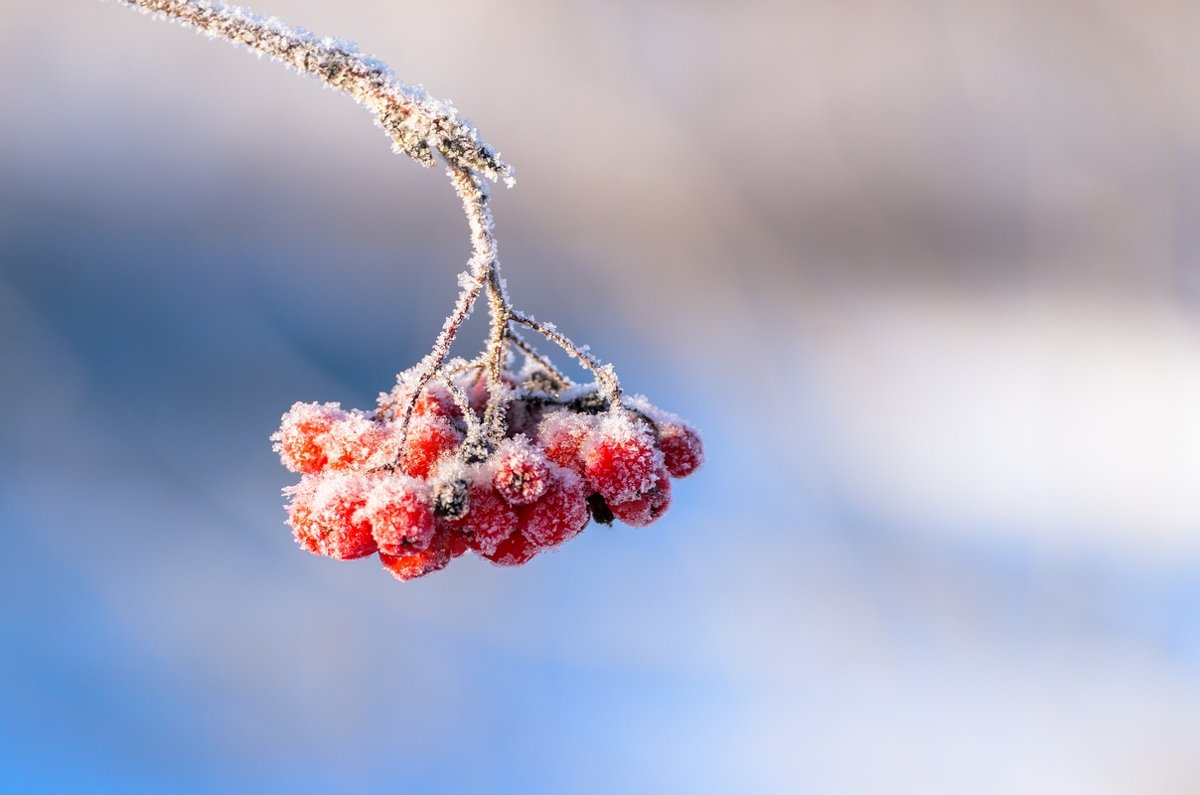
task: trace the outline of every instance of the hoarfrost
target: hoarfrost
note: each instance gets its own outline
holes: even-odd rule
[[[384,63],[371,56],[362,54],[354,43],[344,39],[318,38],[303,28],[292,27],[273,17],[265,18],[243,8],[211,0],[117,0],[127,6],[195,28],[211,37],[223,39],[280,62],[300,73],[312,75],[330,87],[344,92],[372,113],[376,123],[388,135],[396,152],[408,155],[428,168],[436,164],[433,152],[437,150],[451,167],[473,171],[493,180],[501,180],[510,188],[515,182],[512,169],[480,137],[475,127],[460,117],[452,103],[432,98],[422,87],[401,83]]]

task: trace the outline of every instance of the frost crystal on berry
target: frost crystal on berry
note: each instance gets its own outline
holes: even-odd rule
[[[671,502],[671,494],[670,473],[664,467],[656,473],[654,484],[634,498],[623,502],[609,504],[610,509],[616,518],[629,525],[636,527],[643,527],[650,524],[666,512]]]
[[[363,508],[363,515],[371,525],[373,536],[380,552],[392,555],[402,555],[413,548],[423,549],[430,545],[435,531],[435,520],[430,489],[424,481],[397,475],[384,475],[374,481]]]
[[[699,436],[685,422],[637,395],[626,399],[614,368],[546,322],[516,308],[501,277],[487,180],[513,185],[512,170],[450,104],[399,82],[386,66],[345,41],[323,38],[216,0],[121,0],[124,4],[171,19],[268,56],[345,93],[370,111],[398,151],[429,167],[442,160],[466,215],[472,248],[466,271],[459,275],[460,293],[426,357],[399,375],[372,412],[343,410],[337,403],[295,403],[270,439],[284,466],[303,477],[287,490],[287,521],[298,544],[307,551],[342,560],[377,554],[387,571],[407,581],[442,568],[469,549],[499,565],[516,566],[580,533],[591,517],[606,525],[615,517],[638,527],[657,519],[671,504],[670,478],[690,475],[704,460]],[[482,295],[486,297],[491,323],[484,350],[472,359],[450,359],[451,344]],[[590,383],[576,384],[524,336],[531,332],[557,347],[589,373]]]
[[[482,554],[490,554],[503,541],[517,529],[518,518],[515,509],[504,500],[489,483],[477,483],[471,487],[469,499],[469,509],[462,517],[447,524],[450,531],[460,533],[466,540],[467,545],[473,550]]]
[[[699,436],[695,430],[681,422],[673,422],[659,427],[659,446],[662,451],[666,467],[672,477],[682,478],[691,474],[703,464],[703,447]]]
[[[390,440],[390,428],[367,417],[356,410],[334,422],[323,439],[330,469],[360,469],[375,458],[382,456],[382,462],[395,458],[395,443]]]
[[[568,410],[558,410],[548,413],[542,420],[537,431],[537,440],[548,459],[562,466],[582,471],[582,464],[579,458],[580,447],[596,425],[596,418],[587,414],[578,414]]]
[[[517,566],[525,564],[541,551],[540,547],[530,541],[519,529],[497,546],[493,551],[480,554],[486,559],[500,566]]]
[[[307,530],[315,540],[316,550],[321,554],[341,560],[358,558],[374,553],[377,549],[370,522],[365,517],[363,511],[366,501],[366,482],[362,476],[355,474],[331,473],[322,477],[315,485],[309,505],[309,517],[310,525]]]
[[[408,475],[419,478],[427,478],[441,459],[455,449],[462,440],[462,436],[446,419],[434,416],[428,416],[415,419],[410,422],[406,439],[399,460],[399,466]]]
[[[537,545],[544,547],[555,546],[568,540],[583,530],[590,518],[587,500],[588,492],[582,478],[571,470],[555,466],[552,485],[541,499],[519,510],[519,527],[524,536]]]
[[[500,443],[495,454],[495,469],[492,481],[497,491],[509,504],[516,506],[526,505],[539,499],[547,490],[550,480],[549,463],[544,453],[523,437],[507,439]]]
[[[314,554],[322,554],[321,547],[322,534],[313,515],[313,499],[319,479],[304,476],[298,484],[285,488],[283,494],[289,498],[287,509],[288,516],[287,523],[292,529],[294,538],[300,547]]]
[[[425,549],[416,549],[408,550],[396,555],[389,554],[381,551],[379,557],[385,568],[401,581],[407,581],[444,568],[449,562],[451,557],[444,545],[432,545]]]
[[[344,418],[345,414],[337,403],[303,403],[297,402],[283,415],[280,429],[271,436],[274,451],[280,454],[282,463],[291,471],[303,474],[313,474],[321,471],[329,463],[326,450],[327,436],[333,425]]]
[[[662,452],[656,448],[653,433],[646,424],[626,413],[607,415],[592,431],[584,441],[579,452],[585,477],[592,488],[611,503],[633,499],[653,485],[654,472],[662,465]]]

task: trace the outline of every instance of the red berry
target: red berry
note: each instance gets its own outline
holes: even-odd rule
[[[297,402],[283,415],[280,429],[270,438],[275,442],[273,449],[280,454],[282,463],[291,471],[304,474],[314,474],[324,469],[328,462],[322,439],[330,430],[333,424],[345,416],[337,403],[318,404]]]
[[[609,507],[614,516],[630,526],[643,527],[652,523],[669,508],[671,501],[671,485],[668,471],[664,468],[657,471],[654,486],[634,499],[618,503],[609,503]]]
[[[315,553],[342,560],[352,559],[371,554],[377,549],[369,521],[364,518],[362,510],[365,505],[365,486],[361,476],[330,474],[299,485],[293,492],[293,500],[289,522],[301,546]]]
[[[562,466],[581,471],[582,465],[579,459],[580,447],[596,425],[596,419],[588,415],[581,415],[565,410],[559,410],[547,414],[540,423],[537,432],[537,441],[549,460]]]
[[[393,556],[406,554],[412,548],[423,549],[429,546],[434,534],[435,520],[427,486],[421,481],[397,475],[381,477],[371,489],[362,513],[369,521],[380,552]]]
[[[580,449],[583,472],[593,489],[611,503],[630,500],[652,487],[655,473],[662,463],[662,455],[655,446],[653,434],[646,425],[623,414],[606,416],[584,442]]]
[[[517,528],[517,515],[514,509],[506,503],[490,484],[474,484],[470,490],[467,514],[461,518],[447,523],[448,528],[456,529],[464,536],[469,547],[480,554],[489,554]]]
[[[492,483],[502,497],[514,506],[526,505],[535,501],[545,493],[549,483],[550,473],[546,459],[538,448],[522,438],[504,440],[496,451],[496,461]]]
[[[430,381],[423,390],[414,407],[414,414],[420,416],[436,416],[448,419],[462,417],[462,411],[448,388],[443,384]]]
[[[461,410],[447,387],[443,384],[436,381],[430,381],[424,387],[413,408],[413,416],[441,417],[447,419],[453,419],[462,417]],[[412,387],[408,385],[399,385],[392,392],[381,395],[381,405],[390,405],[393,418],[402,419],[413,393]]]
[[[434,543],[423,549],[409,549],[398,555],[393,555],[380,551],[379,557],[385,568],[401,581],[412,580],[443,568],[449,563],[451,556],[444,545]]]
[[[401,460],[401,468],[404,473],[417,478],[427,478],[434,467],[442,456],[456,449],[461,441],[461,435],[449,422],[442,418],[424,417],[413,419],[410,423],[404,450]]]
[[[392,436],[392,426],[388,423],[373,420],[357,412],[352,412],[333,424],[328,433],[323,439],[329,459],[329,466],[333,469],[360,469],[371,463],[382,464],[395,457],[394,444],[389,444]]]
[[[520,532],[528,539],[539,546],[545,547],[557,545],[573,537],[583,530],[590,518],[587,502],[587,488],[581,477],[571,470],[553,465],[552,482],[544,496],[533,504],[521,507],[518,512]]]
[[[540,552],[541,548],[532,542],[521,532],[517,530],[501,543],[490,553],[480,553],[482,557],[497,565],[504,566],[516,566],[525,564]]]
[[[672,422],[659,425],[659,448],[662,452],[665,465],[670,474],[677,478],[686,477],[698,469],[703,463],[704,458],[702,442],[696,431],[687,425],[680,422]]]
[[[469,548],[467,538],[459,528],[449,526],[449,522],[439,521],[435,532],[435,536],[432,543],[444,545],[452,559],[461,556],[467,552]]]

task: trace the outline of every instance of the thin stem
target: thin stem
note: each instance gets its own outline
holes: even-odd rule
[[[502,371],[507,357],[506,334],[510,320],[510,309],[499,283],[498,264],[493,267],[487,286],[491,325],[487,343],[485,360],[488,386],[488,399],[485,411],[484,426],[490,446],[497,444],[503,439],[506,422],[506,410],[508,402],[508,388],[502,379]]]
[[[479,295],[496,266],[496,243],[492,231],[492,224],[487,192],[482,182],[470,171],[451,168],[449,175],[461,199],[471,232],[472,255],[469,261],[471,274],[461,274],[462,289],[451,314],[446,320],[431,350],[417,367],[418,376],[402,418],[401,446],[406,442],[409,423],[418,398],[428,382],[442,367],[449,356],[450,348],[462,324],[469,315]]]
[[[574,343],[564,335],[551,323],[543,323],[514,309],[510,311],[512,321],[544,336],[559,346],[570,356],[579,361],[581,365],[595,376],[597,384],[614,409],[620,407],[622,393],[617,376],[611,365],[603,364],[588,352]]]
[[[508,327],[510,308],[500,279],[497,245],[493,232],[494,225],[486,186],[472,171],[451,168],[450,177],[462,199],[471,233],[476,278],[484,280],[489,300],[490,331],[483,361],[487,375],[488,397],[483,423],[486,444],[491,448],[503,438],[504,432],[507,387],[502,381],[505,347],[505,331]]]
[[[551,377],[565,388],[573,385],[573,381],[558,368],[546,357],[539,352],[533,345],[529,343],[514,329],[510,327],[507,333],[509,343],[519,350],[528,358],[544,369]]]
[[[469,400],[465,394],[457,385],[446,370],[442,369],[438,371],[437,376],[445,386],[462,413],[467,426],[467,441],[473,440],[478,441],[481,435],[479,424],[471,407]]]
[[[444,374],[451,377],[458,375],[471,370],[479,370],[484,366],[481,357],[477,357],[469,361],[462,360],[457,364],[449,364],[443,368]]]

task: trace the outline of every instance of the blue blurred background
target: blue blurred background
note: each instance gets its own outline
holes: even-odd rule
[[[0,530],[0,791],[160,792],[1194,792],[1200,789],[1200,114],[1199,10],[1181,2],[743,2],[394,3],[261,0],[256,9],[359,44],[463,109],[517,169],[519,186],[494,200],[505,272],[517,303],[613,360],[628,387],[691,419],[705,432],[709,466],[677,487],[673,510],[651,529],[599,528],[516,571],[465,558],[428,579],[401,585],[370,560],[341,564],[297,552],[284,524],[279,489],[291,482],[266,440],[295,399],[367,405],[426,350],[450,305],[468,251],[464,223],[445,176],[394,156],[363,110],[280,67],[107,3],[0,0]],[[467,329],[465,355],[482,339],[481,316]]]

